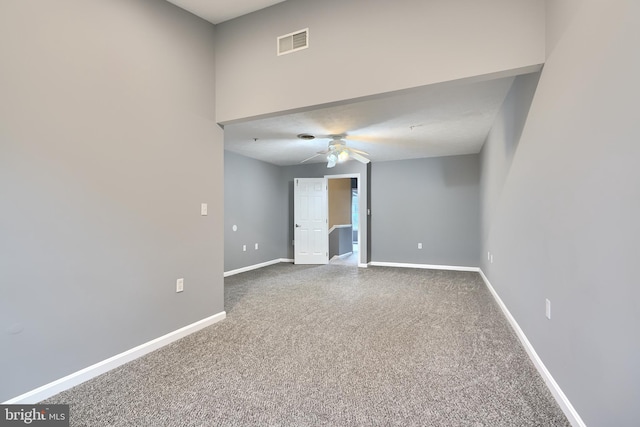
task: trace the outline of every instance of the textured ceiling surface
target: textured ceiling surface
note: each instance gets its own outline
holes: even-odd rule
[[[279,3],[285,0],[167,0],[170,2],[212,23],[217,24]]]
[[[318,152],[326,150],[330,139],[327,135],[339,134],[346,135],[347,146],[367,152],[370,161],[382,161],[479,153],[514,78],[509,77],[473,83],[434,85],[397,94],[307,111],[225,125],[225,149],[239,154],[282,166],[297,164]],[[311,141],[298,139],[296,135],[306,133],[319,136]],[[310,162],[323,162],[327,160],[319,155]]]

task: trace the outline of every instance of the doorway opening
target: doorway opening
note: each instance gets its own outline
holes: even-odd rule
[[[358,182],[357,178],[351,178],[351,189],[352,193],[351,196],[352,230],[352,235],[353,249],[354,253],[359,252],[359,211],[359,203]]]
[[[337,175],[333,176],[325,176],[328,180],[328,211],[329,227],[328,231],[329,261],[332,264],[359,266],[360,254],[359,246],[360,240],[360,219],[359,176],[353,175]]]

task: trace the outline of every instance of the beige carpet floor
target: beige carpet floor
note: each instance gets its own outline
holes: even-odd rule
[[[569,424],[477,273],[374,267],[363,269],[341,265],[307,266],[280,264],[225,278],[225,307],[227,319],[130,363],[51,398],[48,403],[70,403],[72,426],[511,426],[568,426]]]

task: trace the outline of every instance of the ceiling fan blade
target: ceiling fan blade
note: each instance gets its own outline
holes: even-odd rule
[[[301,161],[300,163],[304,163],[318,156],[325,155],[329,153],[329,150],[324,150],[326,151],[318,151],[317,153],[310,157]]]
[[[365,164],[370,162],[370,160],[360,154],[353,152],[351,154],[350,152],[350,157],[362,163],[366,163]]]
[[[304,163],[314,158],[323,154],[325,154],[326,153],[318,152],[319,153],[315,154],[312,156],[301,161],[300,163]]]
[[[368,155],[370,154],[364,151],[348,147],[347,148],[350,152],[359,154],[364,155]]]

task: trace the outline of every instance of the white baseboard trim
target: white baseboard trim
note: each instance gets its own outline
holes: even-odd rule
[[[34,404],[57,394],[68,389],[147,354],[206,327],[225,319],[226,315],[225,311],[219,313],[186,326],[121,353],[54,381],[11,399],[2,404]]]
[[[253,270],[280,263],[285,262],[293,263],[295,261],[292,259],[279,258],[281,259],[276,259],[257,264],[233,270],[224,273],[224,277],[226,277]]]
[[[586,427],[586,425],[557,383],[549,372],[515,319],[497,293],[482,270],[478,269],[480,274],[487,287],[491,293],[514,330],[520,341],[557,402],[573,427]]]
[[[441,265],[419,264],[405,263],[385,262],[381,262],[373,261],[368,264],[374,266],[391,267],[408,268],[429,269],[442,270],[461,271],[465,271],[478,272],[481,270],[477,267],[455,266]]]

